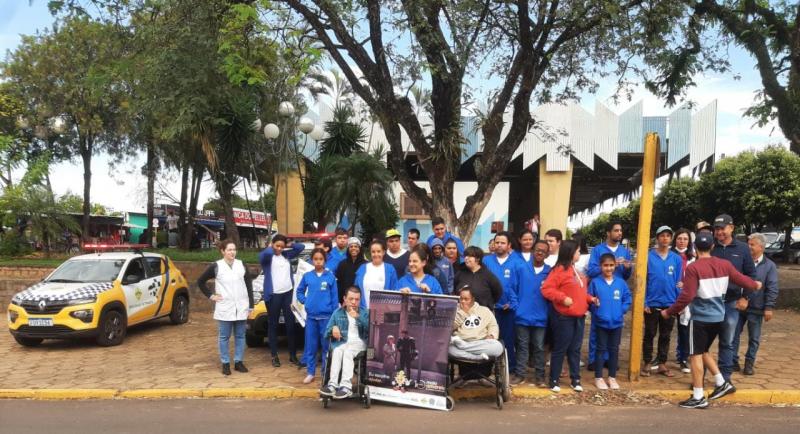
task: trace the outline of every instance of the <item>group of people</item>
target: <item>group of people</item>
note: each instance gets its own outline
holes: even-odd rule
[[[315,268],[304,275],[296,287],[298,301],[306,307],[305,349],[301,359],[297,359],[291,303],[295,286],[289,262],[304,250],[278,234],[259,256],[264,275],[263,297],[269,310],[268,332],[273,366],[280,367],[276,344],[279,316],[284,315],[289,347],[289,362],[306,369],[305,384],[315,381],[317,352],[321,350],[324,358],[332,345],[331,379],[320,392],[340,399],[352,395],[353,358],[367,346],[370,292],[376,290],[455,295],[460,298],[449,349],[451,357],[486,361],[507,352],[512,384],[525,382],[532,367],[532,384],[559,392],[563,361],[567,359],[571,389],[582,392],[580,371],[585,319],[591,313],[587,367],[595,372],[595,386],[601,390],[620,388],[616,378],[624,316],[633,301],[627,282],[633,270],[632,254],[623,243],[622,224],[608,223],[605,241],[589,251],[581,239],[564,240],[561,231],[551,228],[540,240],[538,230],[525,229],[516,238],[506,231],[495,234],[488,254],[475,245],[464,248],[463,242],[447,230],[442,218],[432,220],[434,234],[422,244],[418,229],[407,232],[407,250],[402,247],[402,234],[394,228],[375,236],[363,249],[361,240],[338,228],[334,238],[319,240],[309,259]],[[728,215],[720,215],[712,225],[700,222],[694,232],[662,226],[656,230],[656,245],[648,255],[643,352],[644,376],[653,372],[670,377],[674,375],[667,364],[672,329],[678,317],[677,363],[683,372],[693,374],[693,395],[682,407],[701,408],[708,405],[702,389],[703,373],[706,369],[713,375],[716,387],[708,399],[717,399],[735,391],[730,374],[738,369],[739,336],[746,324],[750,333],[743,374],[753,375],[762,321],[770,321],[777,296],[777,272],[774,264],[762,254],[767,240],[761,234],[752,234],[747,245],[733,238],[734,223]],[[234,370],[246,372],[243,362],[245,321],[253,305],[251,276],[236,255],[236,245],[226,240],[219,244],[224,258],[211,265],[198,282],[200,289],[216,303],[214,318],[218,321],[222,373],[230,374],[228,343],[232,332],[235,341]],[[719,335],[719,361],[707,353]],[[546,348],[550,348],[550,372],[546,378]],[[396,344],[391,336],[388,354],[397,354]],[[208,290],[207,280],[216,279],[216,291]],[[658,336],[656,356],[652,341]]]

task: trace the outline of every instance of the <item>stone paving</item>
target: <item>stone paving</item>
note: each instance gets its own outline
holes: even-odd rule
[[[245,360],[250,372],[246,374],[234,373],[229,378],[220,374],[216,342],[217,332],[207,301],[195,296],[190,320],[186,325],[172,326],[165,319],[130,329],[125,342],[120,346],[108,348],[96,347],[92,341],[46,341],[37,348],[26,348],[18,345],[7,331],[6,315],[0,316],[0,382],[0,388],[106,388],[122,390],[154,388],[235,388],[288,387],[311,388],[301,383],[305,373],[288,364],[288,357],[283,348],[281,353],[284,366],[274,369],[269,362],[269,350],[265,347],[247,349]],[[793,368],[800,365],[800,335],[794,333],[800,326],[800,313],[778,310],[773,320],[765,324],[755,376],[747,377],[735,372],[734,383],[741,389],[800,389],[800,380]],[[656,375],[643,379],[633,386],[637,389],[687,389],[691,375],[681,373],[674,367],[675,377],[671,379]],[[588,390],[593,388],[593,373],[583,370],[583,383]],[[630,340],[626,333],[622,341],[621,360],[627,356]],[[627,374],[627,360],[622,360],[619,378],[624,379]],[[632,387],[627,381],[621,381],[623,389]],[[5,306],[8,300],[3,298],[0,302]],[[563,378],[562,385],[569,383]]]

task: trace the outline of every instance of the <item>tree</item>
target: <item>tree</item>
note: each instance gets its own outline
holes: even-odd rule
[[[504,174],[513,154],[531,128],[538,127],[530,112],[530,102],[563,101],[597,88],[596,80],[613,70],[621,73],[627,68],[626,55],[647,30],[643,24],[653,15],[647,1],[633,0],[622,2],[574,1],[506,2],[469,0],[453,1],[423,0],[344,2],[315,2],[300,0],[283,0],[274,2],[284,4],[300,17],[347,78],[354,91],[380,119],[389,147],[389,166],[406,193],[432,216],[440,216],[460,235],[468,241],[495,187]],[[473,90],[465,82],[466,78],[490,75],[502,84],[491,93],[492,106],[482,128],[483,148],[478,157],[477,188],[467,199],[460,213],[455,209],[453,193],[465,140],[461,132],[463,107],[473,101]],[[419,82],[430,83],[432,128],[423,125],[406,91]],[[429,182],[431,196],[414,182],[406,167],[403,132]],[[388,36],[384,29],[392,29]]]
[[[113,155],[123,150],[119,135],[120,111],[124,96],[118,82],[114,65],[121,56],[122,46],[109,25],[82,16],[67,18],[52,30],[36,36],[23,36],[21,45],[10,55],[9,61],[3,64],[3,76],[20,90],[21,97],[37,116],[34,125],[44,125],[55,116],[63,123],[63,132],[51,145],[58,153],[68,157],[79,156],[83,164],[83,234],[88,237],[89,227],[92,157],[103,150]]]
[[[755,60],[757,70],[761,78],[762,88],[745,114],[753,118],[762,126],[773,120],[777,121],[793,152],[800,154],[800,87],[800,50],[797,45],[800,38],[800,3],[782,0],[769,2],[760,0],[684,0],[682,13],[685,19],[684,32],[675,32],[686,38],[665,39],[665,44],[657,46],[658,51],[649,57],[650,64],[656,66],[657,74],[648,81],[646,87],[672,104],[689,88],[694,85],[693,76],[705,70],[728,71],[730,64],[720,54],[719,46],[723,44],[734,44],[746,50]],[[721,32],[721,42],[716,32]]]
[[[694,229],[693,224],[701,219],[700,206],[698,198],[698,191],[699,185],[698,181],[692,178],[683,178],[672,180],[663,186],[655,198],[653,210],[653,218],[652,220],[654,228],[663,225],[667,225],[676,230],[680,228],[689,228]]]
[[[365,140],[365,132],[363,127],[351,121],[355,114],[351,107],[340,104],[334,107],[332,120],[325,123],[325,130],[327,137],[321,142],[320,153],[320,158],[335,156],[348,156],[353,154],[354,152],[362,150]]]

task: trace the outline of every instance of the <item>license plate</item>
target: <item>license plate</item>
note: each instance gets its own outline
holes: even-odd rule
[[[27,321],[29,326],[38,327],[48,327],[53,326],[53,320],[51,319],[39,318],[31,318]]]

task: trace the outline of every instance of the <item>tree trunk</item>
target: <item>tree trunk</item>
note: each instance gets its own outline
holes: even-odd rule
[[[90,237],[90,220],[91,204],[90,200],[91,182],[92,173],[91,172],[92,147],[93,145],[91,139],[83,138],[80,152],[83,164],[84,174],[83,172],[84,184],[82,214],[82,234],[81,236],[84,242],[88,241]]]
[[[195,235],[195,220],[197,213],[197,209],[204,170],[195,166],[193,169],[188,212],[188,221],[183,231],[182,243],[181,248],[186,249],[191,249],[191,243]]]
[[[181,189],[180,197],[178,231],[179,235],[179,239],[178,243],[182,248],[184,244],[184,237],[186,234],[185,230],[187,218],[187,202],[189,183],[189,163],[183,163],[182,166]]]
[[[226,237],[235,243],[237,247],[241,248],[239,233],[236,225],[234,219],[232,203],[233,187],[233,182],[224,176],[220,176],[216,182],[217,190],[225,212],[225,221]]]
[[[156,163],[155,146],[150,140],[147,144],[147,159],[146,163],[147,185],[147,225],[148,243],[152,240],[154,232],[153,222],[154,216],[154,187],[156,171],[155,165]],[[157,247],[157,239],[154,246]]]

